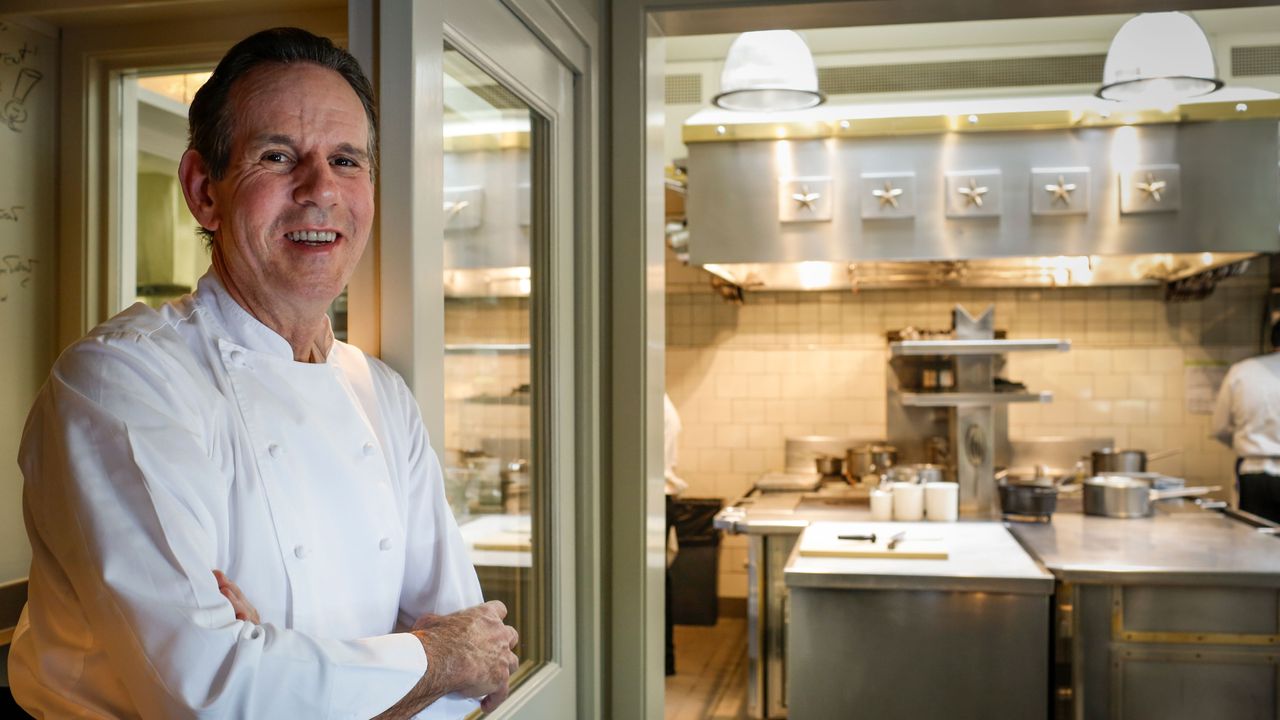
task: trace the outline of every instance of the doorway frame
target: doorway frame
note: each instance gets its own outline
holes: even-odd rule
[[[352,52],[369,73],[379,95],[380,145],[401,148],[394,157],[384,153],[378,192],[379,217],[375,223],[373,265],[352,277],[351,297],[368,297],[371,305],[402,308],[396,313],[373,311],[380,324],[370,328],[383,358],[399,370],[424,407],[439,393],[444,361],[443,257],[439,252],[422,253],[411,238],[430,237],[445,225],[442,209],[443,186],[442,95],[432,90],[441,85],[444,40],[457,38],[444,3],[352,0],[349,26]],[[577,508],[573,514],[556,511],[562,522],[572,523],[572,576],[562,577],[563,592],[572,593],[577,622],[572,636],[576,698],[577,717],[607,717],[604,703],[602,615],[605,611],[601,585],[603,553],[601,546],[603,475],[601,471],[602,393],[600,218],[598,27],[592,17],[570,3],[553,0],[489,0],[511,12],[573,74],[573,221],[575,226],[572,265],[574,303],[568,321],[574,325],[574,346],[557,350],[572,357],[572,477],[566,484]],[[502,717],[523,711],[521,693],[530,694],[530,710],[537,708],[536,687],[521,687],[496,714]],[[430,436],[442,456],[443,414],[425,413]]]

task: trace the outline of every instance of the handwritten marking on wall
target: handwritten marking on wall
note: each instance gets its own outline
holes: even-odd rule
[[[37,259],[13,254],[8,254],[0,258],[0,303],[8,301],[10,293],[16,282],[17,288],[26,288],[30,286],[34,274],[35,266],[39,262]]]
[[[18,49],[9,51],[0,51],[0,64],[9,65],[16,65],[24,63],[28,57],[34,57],[38,56],[38,46],[32,46],[24,42]]]
[[[23,67],[19,72],[13,87],[12,96],[5,104],[0,122],[4,122],[13,132],[21,132],[21,125],[25,123],[28,115],[24,104],[32,89],[43,77],[42,73],[32,68]]]
[[[19,219],[19,211],[25,210],[24,206],[18,205],[6,207],[0,207],[0,221],[8,221],[17,222]]]

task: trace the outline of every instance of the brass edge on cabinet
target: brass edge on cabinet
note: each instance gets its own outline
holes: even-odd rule
[[[530,145],[530,134],[526,132],[504,132],[500,133],[473,135],[463,135],[444,138],[443,145],[444,152],[470,152],[515,149],[528,149]]]
[[[1280,647],[1280,635],[1276,634],[1227,633],[1213,632],[1132,631],[1124,629],[1123,610],[1123,588],[1117,588],[1112,591],[1111,633],[1113,641],[1154,644],[1209,645],[1265,646]]]
[[[1280,118],[1280,99],[1187,104],[1168,111],[1156,109],[1107,113],[1063,109],[975,114],[969,116],[952,114],[851,119],[835,121],[687,125],[682,128],[682,139],[684,143],[797,140],[927,134],[953,132],[962,133],[1004,131],[1024,131],[1198,122]]]

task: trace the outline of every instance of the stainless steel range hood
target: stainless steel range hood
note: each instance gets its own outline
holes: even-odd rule
[[[940,132],[930,123],[895,124],[881,119],[874,132],[847,122],[779,124],[773,128],[688,125],[688,260],[745,289],[768,290],[942,286],[1027,287],[1159,284],[1238,271],[1243,260],[1280,249],[1280,148],[1276,106],[1252,104],[1253,119],[1215,122],[1203,107],[1197,110],[1206,121],[1170,122],[1193,115],[1161,111],[1150,125],[1067,123],[1068,118],[1041,130],[1033,113],[1021,127],[1011,118],[962,117],[960,125],[987,125]],[[963,203],[964,180],[983,190],[997,211],[978,212]],[[894,197],[912,210],[892,217],[875,213],[886,186],[904,191]],[[1163,193],[1158,206],[1138,207],[1128,195],[1148,179]],[[1053,184],[1072,185],[1070,213],[1057,205],[1046,212],[1044,195]],[[1144,176],[1151,167],[1160,179]]]
[[[710,263],[703,266],[705,270],[744,290],[793,291],[844,289],[881,289],[934,287],[1029,288],[1164,285],[1216,273],[1219,279],[1242,273],[1257,253],[1205,253],[1139,255],[1030,257],[953,260],[831,262],[811,261],[792,263]]]

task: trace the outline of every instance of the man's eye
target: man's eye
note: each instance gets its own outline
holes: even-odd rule
[[[284,153],[278,152],[268,152],[263,154],[262,159],[267,162],[276,163],[282,163],[287,162],[288,158]]]
[[[338,157],[333,160],[333,163],[340,166],[353,168],[358,167],[358,163],[353,159],[346,157]]]

